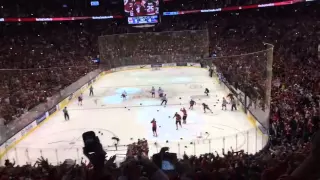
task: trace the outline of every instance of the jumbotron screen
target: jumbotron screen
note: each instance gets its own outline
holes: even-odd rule
[[[143,16],[149,16],[158,15],[159,13],[159,0],[124,0],[124,9],[126,16],[130,17]]]

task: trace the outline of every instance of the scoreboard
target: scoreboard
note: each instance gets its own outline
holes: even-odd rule
[[[128,24],[134,25],[139,24],[154,24],[158,23],[158,16],[156,15],[152,16],[142,16],[132,17],[128,17]]]
[[[124,0],[124,11],[126,16],[128,20],[128,24],[134,25],[141,24],[154,24],[159,23],[159,0]]]

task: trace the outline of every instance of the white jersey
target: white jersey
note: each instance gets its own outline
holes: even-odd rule
[[[223,99],[222,104],[223,105],[227,105],[227,103],[226,99]]]
[[[164,91],[162,89],[158,89],[158,93],[161,94],[163,94]]]
[[[154,87],[151,89],[151,93],[155,93],[155,88]]]

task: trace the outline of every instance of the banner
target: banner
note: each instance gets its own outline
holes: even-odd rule
[[[48,111],[49,115],[52,115],[55,111],[56,113],[57,109],[55,105],[53,108],[52,108]]]
[[[80,92],[83,93],[86,89],[86,88],[89,86],[85,85],[80,88]]]
[[[23,136],[29,132],[35,127],[36,127],[36,122],[35,121],[33,122],[27,126],[22,130],[21,131],[21,136]]]
[[[92,83],[92,80],[91,79],[88,83],[89,87]]]
[[[187,63],[185,62],[179,62],[175,64],[177,64],[177,66],[187,66]]]
[[[15,141],[21,138],[21,137],[20,133],[19,133],[15,135],[11,138],[5,142],[5,148],[6,148],[11,145],[15,142],[17,142]]]
[[[68,98],[69,101],[71,101],[73,97],[73,93],[71,93]]]
[[[169,67],[176,66],[176,63],[165,63],[167,64],[162,64],[163,67]]]
[[[42,115],[37,118],[36,119],[36,123],[39,124],[45,120],[47,116],[45,115],[47,114],[44,114]]]
[[[156,67],[162,67],[162,64],[151,64],[151,68]]]
[[[119,68],[114,68],[115,73],[117,71],[122,71],[123,69],[123,67],[117,67]]]
[[[199,63],[187,63],[188,66],[199,67],[201,67]]]
[[[62,102],[59,103],[59,108],[60,110],[64,108],[68,103],[69,102],[69,98],[64,99]]]
[[[140,65],[125,66],[125,67],[122,67],[123,70],[132,70],[132,69],[138,69],[141,68],[141,66]],[[142,67],[143,68],[143,67]]]

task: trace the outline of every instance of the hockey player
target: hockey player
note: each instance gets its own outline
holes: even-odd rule
[[[183,113],[183,115],[182,120],[183,118],[183,124],[186,124],[187,114],[187,112],[185,108],[183,108],[179,110]]]
[[[164,102],[164,105],[167,105],[167,98],[165,93],[164,96],[161,97],[162,102],[161,103],[162,106]]]
[[[209,95],[209,89],[207,88],[205,88],[205,92],[204,92],[208,97]]]
[[[152,87],[151,92],[152,98],[156,97],[155,96],[155,89],[156,88]]]
[[[162,97],[164,92],[161,88],[162,87],[159,87],[158,92],[160,99]]]
[[[223,97],[222,104],[222,110],[225,109],[223,110],[228,110],[226,108],[227,102],[225,98],[226,97]]]
[[[127,91],[126,93],[125,89],[121,95],[122,98],[125,99],[126,99],[127,95]]]
[[[155,137],[157,137],[157,123],[154,117],[152,121],[151,120],[152,126],[152,130],[154,138]]]
[[[193,110],[193,106],[197,103],[192,99],[190,101],[190,105],[189,109]]]
[[[82,92],[78,97],[78,106],[82,106],[82,102],[83,98]]]
[[[93,86],[90,86],[89,90],[90,92],[89,91],[89,96],[94,96],[93,90]]]
[[[64,116],[64,117],[66,121],[69,120],[69,116],[68,111],[66,106],[63,110]]]
[[[206,113],[206,110],[210,110],[212,114],[213,112],[209,107],[207,104],[203,103],[202,102],[204,113]]]
[[[237,110],[236,103],[236,102],[235,98],[232,98],[230,102],[231,102],[231,111],[236,110]]]
[[[176,118],[176,130],[178,130],[178,126],[179,124],[181,129],[182,128],[181,121],[181,115],[176,112],[173,118]]]

